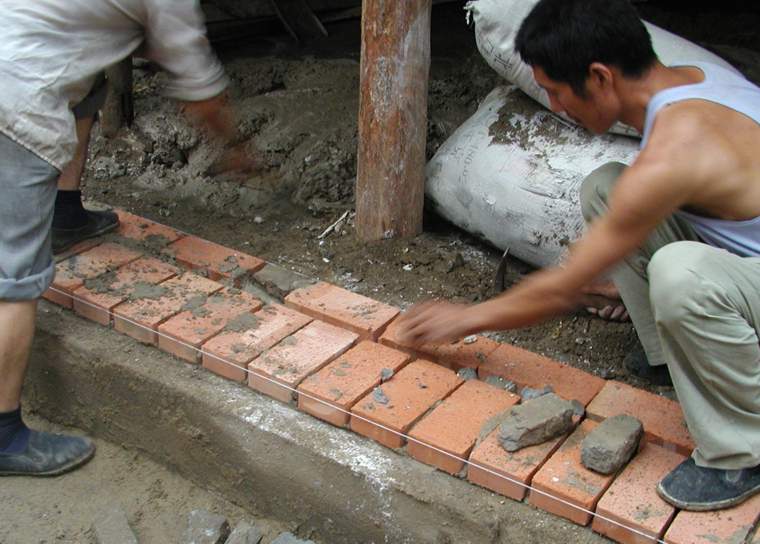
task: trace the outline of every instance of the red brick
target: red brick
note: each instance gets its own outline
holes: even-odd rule
[[[471,380],[466,382],[412,428],[406,452],[414,458],[424,463],[432,465],[451,474],[458,474],[466,465],[459,459],[467,459],[477,439],[484,424],[517,403],[520,397],[477,380]]]
[[[98,238],[91,238],[78,243],[66,250],[60,253],[54,255],[54,261],[57,263],[61,262],[75,255],[77,255],[95,247],[101,244],[102,240]]]
[[[356,334],[320,321],[314,321],[261,355],[249,364],[248,384],[252,388],[283,402],[291,402],[297,386],[307,377],[320,369],[348,350],[359,339]]]
[[[552,386],[556,394],[568,400],[579,400],[585,407],[604,386],[604,380],[580,370],[520,348],[506,344],[502,345],[489,355],[487,361],[478,368],[479,377],[484,378],[494,375],[502,377],[513,382],[522,387],[541,388],[547,385]]]
[[[455,371],[459,371],[463,368],[468,368],[477,369],[481,365],[486,363],[489,357],[501,344],[483,336],[476,335],[472,337],[452,343],[435,346],[432,350],[434,360],[440,364]]]
[[[142,254],[117,244],[105,243],[62,261],[56,265],[56,276],[51,288],[43,295],[46,299],[71,309],[73,305],[71,294],[83,285],[85,279],[91,279],[139,258]]]
[[[145,298],[121,304],[113,309],[115,329],[144,343],[156,345],[158,340],[157,329],[160,324],[183,310],[186,305],[197,306],[198,302],[213,293],[222,289],[222,285],[191,273],[186,273],[181,276],[170,279],[158,285],[165,292],[156,298]]]
[[[597,421],[621,414],[627,414],[637,418],[642,422],[647,439],[687,456],[695,448],[687,428],[680,405],[674,401],[630,386],[616,381],[609,381],[593,401],[587,408],[587,416]]]
[[[235,381],[243,382],[247,380],[247,364],[265,350],[270,348],[285,338],[311,322],[311,318],[288,308],[276,304],[266,306],[255,314],[249,327],[225,331],[214,337],[203,345],[202,363],[205,368],[219,375]]]
[[[113,308],[134,296],[141,286],[158,284],[176,275],[180,272],[177,268],[154,258],[148,257],[143,257],[120,268],[111,274],[102,275],[97,278],[99,286],[92,286],[87,279],[85,285],[74,292],[73,308],[80,315],[106,326],[110,325],[111,315]]]
[[[599,424],[585,420],[563,443],[535,475],[532,482],[534,489],[530,492],[529,499],[530,503],[549,512],[566,518],[581,525],[588,525],[592,515],[570,505],[594,511],[597,502],[614,478],[614,475],[602,475],[586,469],[581,463],[581,441]],[[544,492],[570,503],[566,504],[539,492]]]
[[[389,381],[379,387],[389,400],[387,404],[376,402],[373,391],[368,394],[353,407],[350,423],[351,430],[373,439],[390,448],[397,448],[404,445],[405,439],[396,433],[407,434],[410,428],[437,402],[445,398],[463,382],[453,371],[426,360],[417,360],[407,365]]]
[[[201,345],[220,332],[231,322],[245,314],[251,314],[262,307],[262,302],[248,293],[226,288],[209,297],[204,304],[192,310],[187,310],[169,319],[158,328],[159,334],[158,344],[159,348],[173,354],[178,357],[193,363],[199,362]]]
[[[537,445],[524,448],[514,452],[508,452],[502,448],[498,439],[499,431],[497,427],[485,440],[476,446],[471,455],[467,475],[469,481],[502,495],[519,501],[523,500],[534,475],[544,463],[556,450],[566,437],[560,437]]]
[[[123,210],[115,210],[119,218],[120,224],[116,232],[120,236],[125,238],[148,243],[157,247],[162,247],[176,241],[181,238],[183,234],[170,227],[127,212]]]
[[[169,245],[164,251],[175,258],[177,262],[194,269],[204,269],[212,279],[230,278],[234,279],[246,274],[254,272],[260,269],[266,264],[263,260],[203,239],[193,236],[187,236]]]
[[[307,378],[298,388],[298,403],[299,409],[337,426],[347,426],[349,419],[349,412],[356,402],[381,383],[381,374],[385,368],[395,373],[411,360],[408,354],[365,340],[315,374]]]
[[[634,458],[609,487],[597,505],[596,514],[613,521],[604,520],[600,517],[594,517],[592,527],[597,532],[613,540],[626,544],[647,544],[662,537],[666,528],[673,518],[676,510],[660,498],[656,491],[657,483],[684,460],[684,456],[647,442]]]
[[[733,508],[709,512],[696,512],[680,511],[666,533],[664,540],[669,544],[736,544],[745,542],[760,518],[760,494]]]
[[[335,325],[345,327],[359,334],[362,339],[376,341],[393,318],[399,313],[398,309],[388,305],[324,282],[313,285],[291,292],[284,300],[288,306],[313,317]]]

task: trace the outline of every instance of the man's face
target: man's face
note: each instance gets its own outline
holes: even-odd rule
[[[534,79],[548,94],[551,110],[557,113],[563,113],[590,131],[599,134],[605,133],[616,120],[616,112],[611,109],[601,95],[591,86],[587,84],[587,92],[585,97],[578,96],[569,84],[552,80],[540,66],[533,66]]]

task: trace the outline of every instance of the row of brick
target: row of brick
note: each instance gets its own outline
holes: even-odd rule
[[[393,321],[379,339],[380,346],[364,343],[328,364],[297,387],[299,408],[338,426],[346,426],[393,449],[403,446],[408,435],[407,453],[416,459],[451,474],[460,473],[469,457],[468,480],[516,500],[524,500],[528,486],[534,487],[528,499],[531,504],[585,526],[592,522],[595,531],[622,542],[643,542],[664,537],[668,543],[727,542],[749,532],[759,513],[760,498],[728,511],[709,513],[678,512],[656,495],[656,484],[691,452],[693,445],[678,403],[614,381],[606,382],[573,368],[520,349],[478,337],[446,346],[411,349],[398,341]],[[570,436],[508,454],[498,444],[497,429],[484,437],[479,435],[491,419],[519,401],[518,397],[480,381],[461,382],[454,371],[465,367],[476,368],[481,377],[500,376],[524,387],[552,386],[560,395],[587,405],[587,417]],[[641,419],[647,434],[641,450],[621,474],[605,476],[588,470],[580,463],[580,443],[601,420],[623,412]],[[308,287],[287,298],[287,302],[297,301],[300,309],[309,300],[320,309],[311,315],[340,322],[339,313],[357,296],[332,286],[323,285],[312,288],[320,296],[311,298]],[[392,379],[382,384],[382,362]],[[347,383],[357,383],[356,389],[347,389]],[[438,365],[424,359],[435,359]]]
[[[748,532],[749,518],[759,510],[756,502],[723,513],[705,514],[677,513],[655,495],[655,484],[693,448],[678,404],[616,382],[608,382],[558,362],[479,336],[449,345],[411,349],[397,340],[397,309],[323,282],[288,294],[284,305],[265,306],[253,297],[212,280],[183,271],[176,264],[203,271],[206,276],[228,283],[263,265],[263,261],[216,246],[213,251],[187,237],[148,233],[158,228],[143,219],[141,229],[125,215],[120,235],[135,241],[158,235],[171,264],[126,247],[102,244],[60,264],[56,287],[77,298],[70,307],[84,316],[125,332],[192,362],[199,362],[215,373],[240,382],[286,403],[295,399],[300,409],[335,425],[349,428],[392,448],[403,447],[408,434],[407,454],[451,474],[460,473],[469,457],[468,480],[515,500],[524,500],[527,485],[656,538],[664,535],[668,542],[720,541],[722,528]],[[480,377],[500,376],[524,388],[551,385],[559,395],[585,404],[588,416],[569,437],[508,454],[499,446],[492,418],[519,401],[516,396],[480,381],[461,382],[454,371],[466,367],[476,369]],[[636,457],[617,478],[592,473],[580,465],[579,443],[599,420],[621,413],[629,413],[643,421],[648,440]],[[532,504],[585,525],[593,515],[533,491],[528,499]],[[592,528],[621,542],[639,542],[643,537],[595,516]],[[699,536],[690,529],[705,525]]]

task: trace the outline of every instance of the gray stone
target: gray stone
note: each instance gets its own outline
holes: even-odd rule
[[[549,393],[523,403],[511,409],[508,416],[501,424],[499,428],[499,442],[505,450],[512,452],[531,445],[539,444],[568,432],[573,426],[573,406],[571,402],[561,399],[553,393]]]
[[[513,382],[502,377],[493,375],[485,378],[484,382],[513,393],[517,392],[517,385]]]
[[[224,543],[230,532],[230,527],[225,517],[200,509],[190,512],[183,542],[185,544],[220,544]]]
[[[376,387],[373,391],[373,397],[374,401],[380,404],[385,405],[389,404],[389,399],[385,394],[380,387]]]
[[[263,536],[261,531],[256,527],[244,521],[241,521],[230,535],[225,544],[259,544]]]
[[[315,281],[283,267],[269,263],[253,275],[253,279],[268,293],[276,298],[283,299],[292,291],[315,283]]]
[[[301,540],[296,537],[291,533],[287,532],[279,535],[271,544],[316,544],[311,540]]]
[[[583,404],[577,400],[572,400],[571,403],[573,406],[574,412],[574,416],[581,417],[585,416],[585,408]]]
[[[129,525],[126,514],[119,508],[113,508],[100,514],[98,518],[93,525],[93,529],[95,536],[96,544],[137,544],[138,541]]]
[[[460,369],[457,373],[458,376],[465,381],[477,379],[477,373],[475,369],[467,367]]]
[[[604,474],[611,474],[616,472],[620,469],[632,458],[636,451],[643,432],[643,427],[639,419],[626,415],[618,415],[606,419],[584,438],[581,445],[581,462],[588,469]]]
[[[535,389],[527,387],[523,388],[520,394],[523,402],[529,401],[548,394],[550,393],[554,393],[554,388],[548,385],[540,389]]]
[[[385,382],[389,380],[394,376],[394,372],[392,369],[388,368],[383,368],[380,375],[382,380],[380,381]]]

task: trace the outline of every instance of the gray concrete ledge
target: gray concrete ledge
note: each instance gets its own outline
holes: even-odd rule
[[[141,450],[202,487],[215,491],[254,513],[297,521],[324,543],[388,542],[393,543],[537,543],[556,542],[597,543],[605,540],[585,529],[442,473],[345,430],[340,430],[237,384],[232,383],[115,332],[89,322],[44,301],[40,305],[37,333],[25,390],[25,407],[55,422],[78,427],[98,437]]]

